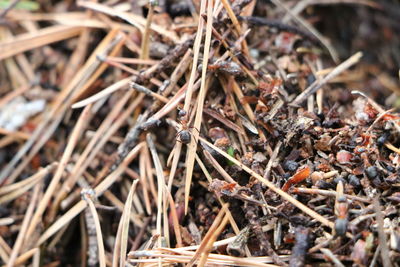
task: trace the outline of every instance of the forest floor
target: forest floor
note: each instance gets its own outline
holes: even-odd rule
[[[400,1],[338,0],[246,0],[54,1],[0,0],[0,264],[7,266],[260,266],[397,266],[400,259],[400,82]]]

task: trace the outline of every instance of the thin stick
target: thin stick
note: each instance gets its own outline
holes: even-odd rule
[[[121,244],[120,247],[120,267],[124,267],[125,265],[126,260],[127,248],[129,236],[129,219],[131,212],[133,194],[134,194],[137,184],[140,180],[137,180],[133,182],[131,187],[126,201],[124,206],[124,210],[122,215],[121,218],[121,223],[122,227],[120,239]]]
[[[78,102],[72,105],[72,108],[75,109],[84,107],[101,99],[129,85],[129,82],[132,80],[133,76],[126,78],[119,81],[115,83],[104,89],[98,93]]]
[[[130,84],[130,86],[131,88],[150,96],[151,96],[164,103],[168,103],[169,101],[169,99],[159,94],[154,92],[147,88],[136,83],[131,81]]]
[[[167,195],[169,202],[170,206],[170,210],[172,217],[174,231],[177,243],[177,247],[182,247],[182,236],[179,224],[179,222],[176,210],[175,203],[172,197],[170,192],[166,186],[165,189],[165,194]]]
[[[203,150],[203,153],[204,155],[209,161],[213,166],[221,175],[227,182],[232,183],[236,183],[236,182],[225,170],[218,162],[207,150]]]
[[[157,193],[158,191],[157,200],[157,217],[156,224],[157,234],[159,235],[158,242],[158,247],[161,247],[161,237],[162,233],[161,226],[163,198],[164,196],[163,192],[164,190],[163,189],[165,185],[165,181],[162,169],[161,163],[158,156],[155,146],[155,145],[151,137],[151,136],[150,132],[146,137],[147,143],[151,153],[156,170],[157,178]]]
[[[317,80],[313,83],[299,95],[295,99],[289,104],[293,106],[297,106],[299,105],[312,94],[316,92],[318,90],[330,80],[332,79],[358,62],[361,58],[362,56],[362,52],[358,52],[352,56],[342,63],[336,67],[327,75],[322,79],[321,80]]]
[[[141,49],[140,59],[145,60],[146,60],[149,58],[149,54],[150,48],[149,49],[150,33],[150,28],[152,20],[154,13],[154,6],[156,3],[157,2],[153,0],[149,0],[149,8],[145,26],[144,32],[142,36],[142,40]]]
[[[320,251],[331,260],[332,260],[335,266],[338,267],[345,267],[337,257],[333,254],[331,250],[325,248],[321,248]]]
[[[221,209],[218,214],[214,220],[207,233],[203,239],[195,254],[191,260],[186,267],[190,267],[194,265],[199,257],[200,257],[202,253],[204,253],[209,241],[220,224],[225,214],[229,204],[225,204]]]
[[[292,191],[293,193],[300,194],[317,194],[325,196],[337,197],[337,195],[338,195],[336,191],[322,190],[323,189],[307,188],[300,187],[296,188],[293,188]],[[346,198],[361,202],[370,204],[372,202],[371,200],[356,196],[347,194],[343,194]]]
[[[208,257],[212,249],[212,245],[218,237],[225,227],[229,219],[229,217],[226,213],[222,221],[215,231],[214,230],[213,234],[209,240],[207,241],[206,246],[203,253],[202,254],[198,264],[198,266],[204,267],[208,259]]]
[[[393,266],[391,262],[389,251],[389,247],[388,247],[386,234],[384,230],[384,219],[381,208],[379,202],[379,198],[377,197],[373,199],[373,204],[376,215],[376,219],[378,224],[378,230],[379,244],[381,248],[380,252],[382,261],[384,267],[391,267]]]
[[[331,228],[335,227],[333,223],[314,211],[309,208],[285,192],[278,188],[271,182],[267,180],[234,158],[214,145],[210,143],[206,140],[200,136],[200,140],[207,145],[240,167],[248,173],[253,176],[258,180],[266,185],[270,189],[281,196],[281,197],[289,202],[304,212],[321,223]]]
[[[101,228],[100,222],[96,209],[92,200],[95,194],[94,190],[90,189],[93,193],[92,195],[88,192],[83,191],[82,193],[82,197],[87,203],[89,207],[91,213],[93,217],[93,220],[95,224],[96,233],[98,250],[99,252],[99,263],[100,267],[106,267],[106,260],[104,246],[103,238]]]

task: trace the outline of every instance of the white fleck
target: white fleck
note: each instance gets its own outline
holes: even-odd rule
[[[16,131],[27,122],[29,118],[45,110],[46,105],[46,101],[44,99],[40,99],[31,101],[27,101],[24,97],[17,97],[11,101],[4,106],[0,110],[0,127],[1,127],[9,131]]]

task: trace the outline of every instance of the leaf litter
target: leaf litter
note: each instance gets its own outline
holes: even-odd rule
[[[399,56],[396,49],[399,45],[398,3],[394,1],[329,1],[173,0],[151,1],[57,1],[50,6],[41,1],[35,8],[29,7],[30,1],[0,1],[0,135],[0,262],[5,266],[76,266],[158,266],[162,265],[213,266],[395,266],[400,259],[399,180],[400,163]]]

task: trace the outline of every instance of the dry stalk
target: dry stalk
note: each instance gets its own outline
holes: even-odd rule
[[[85,190],[85,189],[81,192],[83,200],[88,204],[95,228],[97,241],[98,253],[98,258],[100,267],[106,267],[106,260],[104,246],[103,239],[100,222],[97,212],[92,199],[93,198],[95,197],[95,193],[93,189],[89,189]],[[86,219],[87,227],[88,229],[93,227],[94,226],[90,225],[90,221]],[[90,248],[90,243],[89,245],[89,250]]]
[[[379,199],[377,196],[373,201],[374,211],[375,209],[375,215],[378,225],[378,234],[380,249],[381,247],[380,251],[382,262],[384,267],[389,267],[393,266],[390,257],[388,244],[386,234],[384,230],[384,217],[379,203]]]
[[[41,148],[54,132],[71,102],[72,96],[79,89],[79,85],[84,83],[97,67],[98,66],[96,58],[97,53],[103,53],[110,49],[109,45],[118,33],[118,30],[112,30],[103,40],[92,54],[92,55],[81,69],[74,77],[67,87],[65,87],[54,102],[52,108],[45,116],[42,121],[31,136],[29,140],[25,143],[0,174],[0,185],[7,177],[7,182],[10,183],[21,173],[32,158]],[[25,156],[24,160],[15,169],[16,164]],[[116,53],[120,48],[116,47],[110,54]],[[27,157],[25,154],[31,149]],[[91,84],[86,83],[86,88]]]
[[[179,247],[183,247],[182,242],[182,236],[180,228],[179,222],[175,205],[175,201],[174,201],[170,192],[167,187],[164,188],[166,196],[167,194],[169,204],[170,206],[170,210],[172,219],[173,227],[176,239],[177,245],[175,246]]]
[[[140,182],[143,188],[143,193],[145,204],[147,214],[150,215],[152,214],[151,205],[149,195],[149,182],[147,181],[146,164],[146,159],[144,156],[140,156],[142,157],[139,157],[139,164],[140,178]],[[143,148],[143,149],[141,153],[145,154],[143,150],[147,148]]]
[[[13,267],[15,263],[24,241],[25,235],[34,210],[36,204],[38,199],[39,194],[40,184],[36,185],[33,191],[31,200],[29,205],[27,209],[16,240],[13,247],[12,251],[9,257],[9,259],[7,263],[7,267]]]
[[[229,205],[228,204],[224,204],[218,214],[215,218],[207,233],[204,237],[200,245],[196,251],[193,257],[188,264],[187,267],[189,267],[193,266],[196,262],[202,255],[202,254],[207,253],[206,250],[210,241],[212,245],[215,240],[216,239],[213,240],[214,233],[217,229],[220,224],[224,221],[226,225],[226,215],[224,218],[224,216]]]
[[[133,76],[121,80],[111,85],[98,93],[78,102],[74,103],[72,106],[73,109],[80,108],[84,107],[101,99],[121,89],[124,89],[124,87],[128,88],[129,83]]]
[[[14,265],[15,266],[23,264],[29,259],[33,256],[36,254],[34,253],[39,253],[40,251],[40,249],[38,248],[34,248],[32,249],[27,251],[21,255],[15,260]],[[7,265],[3,265],[2,267],[7,267]],[[5,262],[7,262],[6,260]]]
[[[234,26],[235,31],[238,38],[242,33],[242,29],[237,18],[232,9],[229,2],[226,0],[221,0],[222,3],[226,11]],[[243,51],[246,56],[249,56],[249,52],[246,40],[244,38],[242,41]]]
[[[0,43],[0,51],[2,51],[0,56],[0,60],[11,57],[29,50],[36,48],[62,40],[68,39],[77,35],[79,35],[84,28],[80,26],[55,25],[30,33],[22,34],[12,39],[13,40]]]
[[[66,147],[63,155],[58,166],[54,176],[50,183],[33,216],[27,231],[27,236],[31,236],[34,230],[41,219],[42,215],[46,208],[59,183],[66,166],[71,156],[76,144],[86,125],[88,121],[88,117],[91,115],[90,110],[91,106],[87,106],[82,112],[75,127],[74,128],[69,141]]]
[[[299,95],[289,104],[293,106],[297,106],[299,105],[312,94],[314,93],[327,83],[330,80],[334,78],[341,73],[349,68],[353,65],[357,63],[358,63],[362,56],[362,52],[358,52],[352,56],[333,69],[332,71],[323,78],[321,80],[317,80],[313,83]]]
[[[162,226],[161,222],[163,213],[165,216],[166,214],[165,210],[163,209],[163,205],[165,197],[163,193],[164,192],[165,180],[160,161],[156,150],[155,145],[150,134],[147,134],[146,138],[148,146],[150,150],[153,159],[153,163],[156,169],[157,183],[157,217],[156,224],[157,234],[159,235],[158,242],[158,247],[161,247]],[[168,219],[166,216],[167,220],[164,220],[164,236],[168,235]]]
[[[149,58],[150,44],[150,28],[152,21],[154,13],[154,7],[156,3],[156,1],[150,0],[149,3],[149,8],[144,31],[142,38],[141,50],[140,59],[142,59],[146,60]]]
[[[139,104],[144,96],[140,94],[123,112],[120,116],[118,116],[124,105],[128,100],[132,93],[128,92],[127,93],[114,108],[103,122],[85,149],[81,154],[72,171],[71,174],[64,184],[56,198],[55,203],[51,209],[49,217],[53,219],[61,202],[66,196],[68,192],[70,192],[80,176],[84,173],[89,164],[95,157],[100,150],[110,137],[112,135],[113,135],[126,119]]]
[[[121,225],[122,225],[120,238],[120,258],[119,256],[120,267],[124,267],[125,265],[129,235],[129,219],[131,211],[133,194],[134,194],[137,184],[140,180],[135,180],[132,184],[131,188],[130,188],[128,196],[124,206],[124,210],[122,215],[121,218]]]
[[[203,115],[204,101],[208,85],[209,79],[206,80],[206,78],[210,47],[211,42],[212,18],[212,12],[213,0],[208,0],[207,16],[206,35],[205,39],[203,55],[202,71],[201,78],[201,82],[199,94],[197,100],[197,106],[196,115],[194,123],[194,128],[199,130],[201,126],[202,117]],[[192,177],[196,151],[197,147],[197,142],[199,135],[199,131],[192,131],[193,137],[188,145],[187,155],[186,161],[185,194],[185,215],[188,211],[189,197]],[[188,96],[185,100],[184,110],[189,114],[189,109],[190,99]],[[205,5],[205,1],[202,0],[202,7],[199,14],[203,14],[205,8],[203,5]],[[194,62],[192,73],[197,67],[197,63]],[[201,19],[199,27],[202,25]],[[201,30],[198,34],[202,34]],[[187,93],[189,93],[189,86]]]
[[[206,244],[206,246],[200,257],[198,265],[199,266],[204,267],[208,259],[208,257],[212,249],[212,246],[213,244],[216,240],[225,227],[229,219],[229,216],[226,214],[223,219],[222,221],[215,231]]]
[[[101,196],[109,187],[115,183],[115,182],[121,175],[127,167],[130,162],[137,156],[144,144],[145,143],[140,143],[133,148],[124,160],[119,166],[116,170],[111,173],[106,177],[104,179],[95,189],[96,197]],[[79,214],[87,207],[87,204],[83,199],[76,204],[55,222],[42,234],[37,243],[39,245],[43,244],[44,242]]]
[[[203,151],[204,156],[209,160],[209,161],[213,166],[227,182],[232,183],[236,183],[236,182],[225,170],[218,162],[208,151],[204,150]]]

